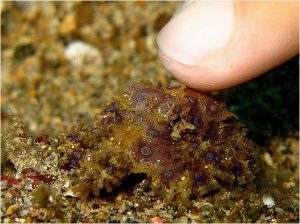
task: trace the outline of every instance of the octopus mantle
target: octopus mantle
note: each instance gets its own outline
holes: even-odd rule
[[[84,136],[82,131],[78,130],[72,133],[70,141],[75,141],[79,138],[80,144],[86,146],[74,153],[71,165],[75,167],[80,181],[80,189],[85,192],[89,192],[98,195],[100,189],[105,189],[108,193],[121,184],[122,180],[129,175],[143,173],[150,180],[152,189],[168,203],[195,199],[221,187],[244,185],[255,178],[256,166],[254,160],[254,154],[246,137],[246,130],[240,123],[236,122],[236,116],[227,110],[225,105],[208,96],[183,86],[161,90],[148,83],[143,82],[132,86],[124,93],[118,95],[115,99],[99,116],[97,125],[88,136]]]

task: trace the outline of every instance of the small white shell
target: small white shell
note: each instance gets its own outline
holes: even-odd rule
[[[102,62],[102,57],[100,51],[95,47],[91,45],[81,41],[74,41],[67,46],[65,50],[65,56],[70,63],[75,66],[81,66],[85,64],[86,63],[90,63],[92,62],[97,63],[97,62],[101,64]]]
[[[275,204],[275,202],[272,196],[268,194],[264,194],[262,198],[264,205],[268,208],[272,208]]]

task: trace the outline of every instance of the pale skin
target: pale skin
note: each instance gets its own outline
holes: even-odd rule
[[[184,5],[165,26],[160,32],[157,39],[158,49],[158,54],[163,65],[181,82],[193,88],[203,91],[210,91],[228,88],[243,83],[256,77],[271,69],[276,67],[295,56],[299,53],[299,9],[298,1],[222,1],[193,1]]]

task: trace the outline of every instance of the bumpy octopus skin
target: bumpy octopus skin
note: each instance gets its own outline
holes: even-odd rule
[[[161,90],[156,88],[150,83],[142,82],[129,88],[125,93],[118,95],[115,99],[100,115],[96,126],[88,137],[75,133],[71,134],[70,141],[76,141],[90,149],[88,152],[72,152],[71,165],[76,167],[79,179],[78,184],[80,190],[85,193],[90,192],[98,196],[100,188],[110,192],[117,188],[128,175],[142,173],[150,180],[152,189],[168,203],[179,202],[183,203],[191,199],[196,199],[212,191],[220,188],[247,184],[254,179],[257,168],[255,164],[254,153],[249,142],[246,137],[246,130],[240,123],[236,122],[236,116],[232,113],[227,111],[225,104],[217,101],[209,96],[203,94],[184,86]],[[91,145],[89,142],[97,143]]]

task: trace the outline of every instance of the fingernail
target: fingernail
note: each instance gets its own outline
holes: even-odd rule
[[[182,6],[183,8],[187,6],[195,0],[185,0]]]
[[[203,2],[205,1],[193,1],[185,4],[182,10],[179,10],[176,15],[172,18],[160,32],[157,38],[157,43],[160,49],[165,55],[174,60],[184,64],[193,66],[202,65],[203,61],[209,56],[221,50],[225,47],[229,40],[232,32],[234,17],[233,2],[229,1]]]
[[[180,12],[191,3],[195,0],[185,0],[180,8],[175,11],[172,17],[176,17],[177,13],[178,15],[179,13]]]

